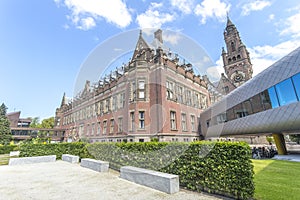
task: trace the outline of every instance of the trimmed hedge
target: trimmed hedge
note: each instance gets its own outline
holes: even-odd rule
[[[76,142],[72,143],[63,143],[43,144],[24,144],[20,146],[20,157],[42,156],[47,155],[56,155],[57,159],[61,159],[63,153],[64,154],[70,154],[80,156],[81,158],[85,158],[92,157],[88,152],[86,148],[86,143]]]
[[[0,154],[9,154],[10,152],[18,149],[18,146],[16,145],[0,145]]]
[[[194,191],[206,191],[210,193],[215,193],[239,199],[247,199],[252,198],[254,193],[253,170],[253,166],[250,159],[251,155],[251,150],[248,144],[241,142],[202,142],[184,143],[171,143],[157,142],[135,143],[94,143],[87,146],[88,152],[97,159],[110,162],[110,167],[116,169],[126,165],[141,167],[179,175],[181,186]]]

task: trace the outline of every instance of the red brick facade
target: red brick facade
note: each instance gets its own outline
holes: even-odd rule
[[[161,48],[151,49],[140,34],[132,60],[122,69],[122,73],[116,73],[115,77],[111,76],[110,80],[102,82],[100,80],[97,86],[91,87],[88,80],[86,85],[80,96],[67,104],[64,96],[61,106],[56,111],[56,127],[65,129],[65,141],[75,141],[81,138],[87,138],[90,142],[112,141],[116,142],[125,141],[149,141],[153,138],[157,138],[160,141],[191,141],[199,139],[198,126],[198,119],[201,112],[210,105],[209,96],[206,83],[200,77],[195,75],[190,64],[180,65],[177,57],[171,59]],[[161,31],[155,33],[155,38],[162,42]]]

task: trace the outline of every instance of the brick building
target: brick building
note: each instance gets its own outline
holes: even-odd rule
[[[136,142],[150,141],[152,138],[156,138],[160,141],[191,141],[199,139],[198,124],[200,113],[210,105],[209,95],[206,82],[200,76],[195,74],[191,64],[180,64],[178,56],[174,55],[162,48],[163,44],[162,31],[159,30],[154,33],[154,42],[159,45],[155,48],[145,41],[141,31],[131,61],[126,65],[110,74],[108,78],[101,79],[93,86],[88,80],[79,96],[68,103],[64,94],[60,107],[56,111],[55,124],[56,128],[65,129],[65,141],[75,141],[81,138],[85,138],[92,142],[102,142],[106,141],[121,142],[121,141]]]

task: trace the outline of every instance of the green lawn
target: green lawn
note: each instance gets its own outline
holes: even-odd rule
[[[1,154],[0,157],[0,165],[7,165],[9,161],[9,157],[10,159],[9,154]]]
[[[262,200],[296,200],[300,200],[300,162],[283,161],[273,160],[252,160],[254,165],[254,170],[255,174],[254,178],[255,186],[255,199]]]

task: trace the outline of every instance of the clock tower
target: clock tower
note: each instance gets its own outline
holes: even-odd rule
[[[224,66],[223,66],[228,79],[235,87],[237,87],[241,85],[252,77],[253,71],[251,61],[249,56],[249,52],[247,51],[246,47],[242,42],[238,32],[235,26],[227,16],[227,24],[224,33],[224,38],[226,45],[226,50],[222,47],[222,54],[223,62]]]

